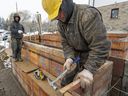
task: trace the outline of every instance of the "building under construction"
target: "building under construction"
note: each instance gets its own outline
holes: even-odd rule
[[[21,94],[19,95],[13,95],[16,96],[84,96],[84,93],[80,86],[80,80],[75,80],[71,83],[66,86],[61,88],[60,83],[61,79],[59,79],[56,83],[52,85],[47,78],[48,78],[52,81],[54,80],[63,73],[63,65],[65,61],[63,50],[62,51],[61,38],[59,32],[45,32],[42,34],[36,35],[24,36],[23,40],[23,44],[22,53],[23,62],[14,62],[14,61],[11,56],[10,58],[11,64],[11,68],[15,78],[17,83],[20,83],[21,90]],[[101,7],[99,9],[103,15],[103,19],[104,19],[106,25],[110,23],[110,25],[108,28],[108,35],[107,33],[108,38],[112,43],[111,49],[110,56],[105,64],[100,67],[94,76],[93,84],[91,86],[91,96],[128,96],[128,31],[127,29],[126,18],[125,21],[123,16],[126,14],[128,18],[128,13],[122,13],[123,17],[120,13],[119,10],[128,11],[128,2],[123,2],[125,3],[120,3],[118,4]],[[9,57],[10,55],[10,49],[6,49],[0,52],[5,54],[7,53]],[[39,78],[34,75],[39,73],[44,74],[39,77]],[[1,55],[2,61],[6,57],[5,55]],[[109,17],[107,11],[104,12],[104,10],[108,10],[110,7],[109,14],[110,12]],[[114,22],[120,21],[120,23],[118,24]],[[0,89],[0,93],[3,89]],[[7,96],[5,95],[0,95],[1,96]],[[7,95],[10,96],[14,96],[12,95]],[[124,25],[126,26],[122,26],[122,24]]]

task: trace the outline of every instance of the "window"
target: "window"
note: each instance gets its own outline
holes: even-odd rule
[[[118,17],[119,12],[119,8],[114,8],[116,9],[112,9],[111,12],[111,18],[113,19],[117,19]]]

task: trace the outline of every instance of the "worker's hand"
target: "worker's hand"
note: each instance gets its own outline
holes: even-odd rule
[[[79,73],[78,74],[76,78],[76,79],[80,79],[81,86],[84,90],[85,88],[88,89],[90,87],[93,81],[93,74],[89,71],[85,69]]]
[[[64,64],[64,71],[65,69],[70,70],[72,65],[73,61],[71,58],[68,58]]]
[[[18,30],[18,33],[21,34],[24,32],[22,30]]]

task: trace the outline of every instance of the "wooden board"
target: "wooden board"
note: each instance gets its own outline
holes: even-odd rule
[[[79,79],[75,81],[74,81],[66,86],[62,88],[58,91],[58,96],[63,96],[64,94],[75,86],[78,86],[76,85],[80,84],[80,79]]]
[[[108,38],[111,40],[116,40],[121,38],[125,38],[128,37],[128,33],[123,33],[125,34],[121,33],[122,34],[116,33],[108,33]]]
[[[102,96],[108,89],[110,87],[112,76],[113,62],[111,62],[107,61],[105,64],[100,67],[94,77],[93,88],[93,96]]]
[[[44,45],[51,47],[62,49],[62,47],[61,42],[59,42],[53,41],[55,42],[51,41],[45,41],[47,40],[43,41],[42,40],[41,44]]]
[[[66,96],[71,96],[73,95],[67,92],[63,95]]]
[[[15,63],[11,64],[14,65],[12,67],[13,73],[17,78],[21,85],[25,90],[28,95],[30,96],[32,95],[30,95],[32,91],[29,89],[29,85],[32,85],[30,84],[31,80],[32,79],[28,78],[28,74],[30,73],[26,73],[21,69],[23,68],[17,65],[19,64],[13,64]]]
[[[23,62],[14,62],[12,63],[16,64],[17,67],[21,69],[22,69],[23,72],[28,73],[29,73],[37,69],[38,69],[38,67],[32,64],[28,63],[27,64],[24,60]]]
[[[119,50],[120,51],[124,51],[128,50],[128,40],[127,42],[123,42],[117,41],[119,42],[112,42],[112,49]]]
[[[47,70],[45,71],[50,72],[50,68],[51,60],[49,60],[49,59],[42,56],[39,56],[39,67],[42,69]]]
[[[51,34],[43,34],[41,37],[41,38],[44,42],[45,40],[50,41],[61,42],[61,38],[59,33],[51,33],[53,34],[49,33]]]
[[[45,57],[40,56],[40,57],[39,61],[40,59],[39,63],[40,61],[39,65],[40,69],[46,70],[48,72],[52,75],[56,77],[60,75],[63,71],[63,65],[60,64],[56,62]]]
[[[52,81],[56,79],[57,78],[45,70],[41,69],[40,69],[43,73],[44,74],[50,79],[52,80]],[[61,80],[59,80],[55,83],[58,85],[59,89],[61,85],[60,84]]]
[[[33,52],[37,54],[39,54],[43,56],[47,56],[46,57],[59,62],[61,64],[63,64],[65,62],[64,55],[62,50],[50,47],[41,45],[28,42],[23,42],[25,43],[24,47],[27,49],[28,49]]]
[[[61,42],[61,38],[59,32],[55,33],[50,33],[42,34],[40,35],[41,39],[40,37],[41,41],[50,41],[57,42]],[[25,41],[29,41],[37,43],[35,41],[39,42],[39,35],[33,35],[29,36],[24,36],[23,39]]]
[[[30,57],[30,62],[35,65],[38,66],[39,66],[39,55],[36,54],[36,53],[29,51]]]
[[[60,75],[63,71],[63,65],[60,64],[54,61],[51,61],[50,66],[50,74],[51,74],[56,77]]]
[[[113,63],[109,61],[105,61],[107,62],[99,68],[94,76],[93,83],[91,86],[92,88],[93,89],[89,90],[91,92],[91,96],[101,96],[106,92],[109,87],[111,82],[112,74]],[[80,94],[77,94],[80,92],[76,93],[78,92],[76,91],[78,87],[75,86],[78,86],[76,85],[80,83],[80,80],[76,80],[78,81],[75,81],[64,87],[65,88],[60,89],[58,93],[60,94],[57,96],[63,96],[67,92],[71,94],[73,96],[80,96]],[[76,88],[73,88],[71,87],[75,87]],[[84,93],[82,94],[87,94],[85,93]]]
[[[128,59],[128,50],[124,51],[115,50],[111,50],[111,52],[110,56],[113,57],[122,59],[126,60],[124,59]]]
[[[46,92],[45,96],[47,93],[47,96],[56,96],[56,93],[53,89],[48,83],[47,80],[41,81],[42,80],[37,80],[34,76],[32,72],[31,74],[27,75],[34,81],[32,82],[36,85],[37,83],[37,87],[38,85],[40,89],[41,87],[41,89],[45,94]],[[34,87],[34,86],[33,85],[33,87]],[[38,91],[38,90],[37,89],[37,91]],[[43,96],[43,95],[42,94],[42,96]]]

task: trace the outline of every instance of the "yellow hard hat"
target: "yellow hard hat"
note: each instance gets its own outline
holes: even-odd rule
[[[44,9],[47,13],[48,14],[48,18],[51,20],[55,19],[58,15],[60,7],[62,3],[62,0],[42,0],[42,5]]]

